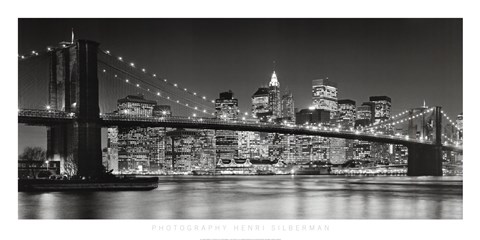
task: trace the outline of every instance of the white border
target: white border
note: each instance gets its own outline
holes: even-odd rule
[[[319,3],[318,1],[254,1],[250,0],[238,1],[172,1],[168,2],[132,0],[128,1],[94,1],[90,0],[76,1],[31,1],[3,2],[1,12],[1,44],[2,88],[9,89],[1,95],[3,106],[2,123],[4,135],[1,142],[2,150],[2,196],[1,201],[2,235],[8,238],[35,239],[53,238],[72,239],[108,238],[121,239],[200,239],[205,238],[218,239],[222,238],[233,239],[247,238],[296,239],[352,238],[384,239],[429,238],[452,239],[465,237],[470,234],[474,235],[476,218],[478,211],[478,199],[476,175],[479,163],[473,154],[475,147],[474,134],[480,134],[474,126],[475,119],[479,119],[476,99],[479,63],[479,30],[478,7],[471,1],[432,1],[406,0],[389,3],[385,1],[336,1],[332,0]],[[464,125],[467,130],[465,135],[464,220],[288,220],[97,220],[93,221],[71,220],[17,220],[17,194],[16,185],[17,129],[16,108],[17,51],[18,47],[17,18],[24,17],[46,17],[50,18],[71,17],[138,17],[142,18],[185,17],[191,18],[198,17],[299,17],[303,18],[382,17],[447,17],[464,19],[464,105],[466,121]],[[296,225],[300,223],[329,225],[331,230],[322,232],[230,232],[213,231],[205,233],[193,232],[168,232],[151,231],[152,225],[183,224],[226,224],[230,226],[249,224],[275,224]]]

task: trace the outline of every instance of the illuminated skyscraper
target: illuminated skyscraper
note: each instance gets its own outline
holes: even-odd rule
[[[275,71],[273,71],[271,79],[269,83],[269,89],[268,87],[269,97],[269,107],[271,110],[274,119],[275,118],[280,118],[282,113],[281,110],[281,99],[280,88],[280,84],[277,78]]]
[[[373,123],[375,115],[375,104],[371,102],[364,102],[361,106],[357,107],[357,109],[355,125],[364,127],[369,125],[369,124]]]
[[[391,114],[391,98],[387,96],[374,96],[370,97],[370,102],[373,102],[375,105],[374,118],[374,122],[377,123],[384,120],[388,120],[390,118]]]
[[[267,121],[269,117],[273,114],[272,113],[269,106],[270,106],[269,101],[269,89],[265,87],[261,87],[253,94],[252,99],[252,115],[253,117],[258,119],[261,121]]]
[[[218,159],[232,159],[237,156],[238,146],[238,134],[236,131],[226,130],[218,130],[215,135],[216,143],[216,151]],[[227,121],[236,120],[238,116],[238,100],[233,98],[233,93],[230,89],[230,91],[220,93],[219,98],[215,100],[216,118],[222,119]]]
[[[233,93],[230,89],[230,91],[220,93],[219,97],[215,102],[215,107],[216,113],[215,111],[216,118],[227,120],[236,120],[238,116],[238,99],[234,99],[233,97]]]
[[[290,122],[295,122],[295,111],[293,95],[291,92],[287,91],[286,92],[282,97],[282,119],[286,120]]]
[[[319,109],[328,111],[332,112],[331,117],[332,119],[336,113],[338,109],[337,99],[337,84],[334,82],[327,79],[317,79],[312,81],[312,96],[313,106],[315,109]]]
[[[347,128],[354,127],[355,122],[356,118],[356,105],[355,101],[348,99],[343,99],[338,101],[338,123],[342,126],[340,127]]]

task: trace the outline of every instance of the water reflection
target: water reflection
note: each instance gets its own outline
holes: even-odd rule
[[[159,188],[153,191],[141,192],[132,191],[120,192],[63,192],[41,193],[19,193],[19,218],[48,218],[86,219],[109,218],[136,219],[393,219],[413,219],[462,218],[462,179],[457,177],[372,177],[302,176],[178,176],[174,177],[161,177]]]

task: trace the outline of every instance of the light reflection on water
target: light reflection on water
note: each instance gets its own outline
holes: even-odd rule
[[[151,191],[89,192],[19,193],[19,218],[65,218],[69,219],[88,218],[154,219],[405,219],[435,219],[439,218],[454,219],[462,218],[463,183],[461,177],[350,177],[328,176],[176,176],[160,177],[159,189]]]

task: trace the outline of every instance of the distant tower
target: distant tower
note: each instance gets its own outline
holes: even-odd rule
[[[75,37],[74,34],[74,30],[72,27],[71,38],[71,42],[73,45]]]
[[[271,110],[273,116],[271,117],[276,118],[280,118],[281,116],[281,101],[280,88],[280,84],[277,78],[276,73],[277,72],[273,71],[271,79],[269,83],[269,107]]]
[[[233,93],[230,89],[228,92],[223,92],[219,94],[219,98],[215,100],[215,105],[216,113],[215,111],[216,118],[227,120],[236,120],[238,117],[238,99],[233,98]]]
[[[312,80],[312,100],[314,109],[319,109],[329,111],[333,114],[330,114],[331,118],[334,117],[338,109],[337,84],[334,82],[327,79],[320,79]]]
[[[368,100],[373,103],[375,104],[374,119],[374,123],[378,123],[382,121],[390,119],[391,113],[391,98],[387,96],[373,96]]]
[[[271,110],[270,112],[269,93],[268,88],[264,87],[260,87],[252,96],[252,117],[257,118],[261,121],[267,121],[267,118],[272,115]]]
[[[285,93],[282,97],[282,117],[285,121],[286,120],[290,121],[294,123],[295,121],[295,111],[293,95],[287,88],[285,91]]]
[[[352,100],[348,99],[342,99],[338,101],[338,122],[342,127],[347,128],[354,127],[356,118],[356,102]]]

